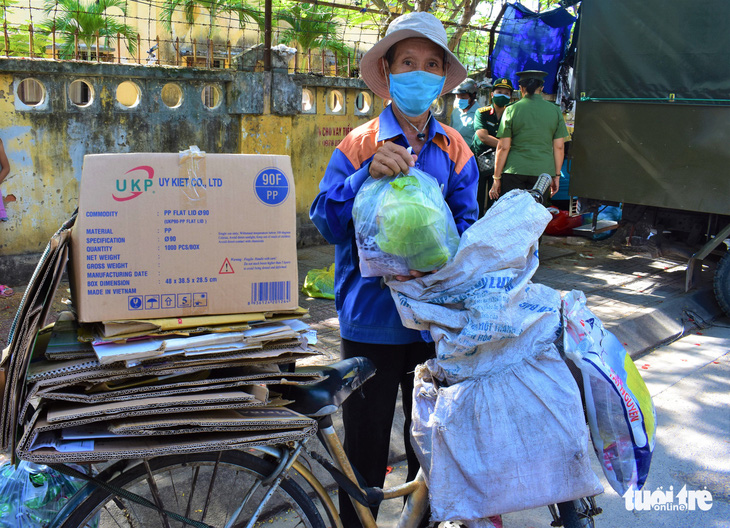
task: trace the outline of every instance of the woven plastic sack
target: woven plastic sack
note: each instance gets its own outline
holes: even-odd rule
[[[539,265],[538,240],[552,216],[525,190],[512,190],[500,198],[482,218],[463,232],[455,258],[437,272],[409,281],[386,280],[405,327],[429,332],[436,345],[436,357],[415,369],[412,418],[412,443],[426,476],[433,522],[458,519],[471,528],[488,528],[490,516],[597,495],[603,488],[591,469],[589,432],[582,409],[579,388],[554,344],[560,328],[560,292],[531,280]]]
[[[308,272],[305,278],[302,288],[302,293],[310,297],[331,299],[335,300],[334,285],[334,263],[328,267],[321,269],[313,269]]]
[[[410,270],[425,272],[439,269],[453,257],[459,245],[459,237],[452,214],[444,199],[437,180],[425,172],[411,168],[408,174],[376,179],[368,178],[356,195],[352,211],[360,263],[360,270],[363,277],[371,277],[391,275],[408,275]]]
[[[562,302],[565,354],[582,372],[586,411],[594,447],[606,478],[617,493],[622,496],[630,489],[641,489],[646,481],[655,444],[656,414],[652,400],[647,388],[631,358],[616,337],[605,329],[602,323],[586,306],[586,298],[582,291],[573,290],[566,295]]]
[[[6,461],[0,467],[0,528],[42,528],[48,526],[66,502],[83,486],[84,482],[62,474],[46,466],[24,461],[20,461],[17,467]]]

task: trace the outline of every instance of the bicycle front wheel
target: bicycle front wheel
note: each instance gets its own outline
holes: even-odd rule
[[[231,526],[242,528],[248,525],[252,517],[270,488],[260,483],[277,468],[275,464],[242,451],[225,451],[180,456],[176,455],[158,457],[133,465],[107,481],[110,485],[143,497],[166,510],[217,528],[226,526],[235,515]],[[155,510],[141,505],[126,497],[115,495],[101,488],[97,488],[78,504],[68,504],[74,508],[70,513],[62,513],[59,527],[64,528],[119,528],[182,527],[185,523],[162,515]],[[291,479],[285,478],[260,513],[254,526],[325,528],[322,517],[313,503],[299,485]],[[240,514],[234,514],[246,498],[246,502]]]
[[[581,500],[576,500],[574,501],[566,502],[557,504],[557,508],[564,528],[592,528],[595,526],[593,518],[589,516],[583,515],[580,512]]]

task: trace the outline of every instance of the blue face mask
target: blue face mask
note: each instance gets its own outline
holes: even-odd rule
[[[469,105],[469,99],[458,99],[458,107],[463,110],[466,110]]]
[[[444,85],[445,77],[420,70],[389,75],[390,85],[390,95],[400,111],[407,116],[412,117],[420,116],[428,110],[431,105],[440,95]]]

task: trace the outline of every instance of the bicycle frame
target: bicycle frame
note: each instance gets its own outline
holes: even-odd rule
[[[383,490],[383,500],[401,497],[408,497],[398,522],[397,528],[417,528],[428,508],[428,492],[423,472],[419,471],[414,480],[395,487]],[[323,485],[315,475],[298,460],[294,460],[290,467],[304,479],[314,492],[320,501],[335,528],[344,528],[337,508]],[[336,467],[354,483],[357,482],[353,469],[345,453],[344,448],[333,426],[320,427],[318,433],[335,463]],[[377,524],[370,509],[351,498],[353,504],[364,528],[377,528]],[[283,455],[281,449],[273,446],[258,446],[255,450],[281,459]]]
[[[400,497],[409,496],[399,519],[397,528],[417,528],[428,507],[428,492],[423,472],[420,470],[414,480],[393,488],[384,489],[384,500]],[[354,472],[336,432],[332,426],[321,428],[319,433],[329,452],[340,470],[353,482],[357,482]],[[351,498],[353,504],[364,528],[378,528],[370,509]]]

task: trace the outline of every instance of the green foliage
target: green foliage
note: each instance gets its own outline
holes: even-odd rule
[[[4,22],[7,18],[7,15],[13,12],[11,7],[18,4],[18,0],[0,0],[0,9],[2,13],[2,18]]]
[[[250,4],[243,0],[229,0],[230,3],[231,13],[238,16],[239,21],[239,25],[242,29],[246,23],[253,22],[257,24],[263,40],[263,36],[265,29],[265,19],[263,7],[260,4],[256,6]]]
[[[276,19],[287,23],[290,26],[281,32],[279,40],[286,45],[296,44],[301,51],[306,51],[312,49],[325,49],[343,55],[350,51],[343,41],[342,21],[333,20],[336,14],[333,8],[287,1],[283,1],[280,8],[276,13]]]
[[[109,10],[117,9],[125,16],[127,12],[127,1],[120,0],[45,0],[44,11],[49,18],[38,26],[38,31],[48,35],[55,31],[57,35],[57,42],[60,42],[60,57],[66,59],[75,57],[75,35],[78,35],[78,40],[86,45],[86,49],[89,53],[96,44],[96,35],[104,39],[104,46],[113,46],[118,34],[125,38],[127,49],[132,56],[136,53],[137,45],[137,34],[135,28],[121,22]],[[87,58],[91,58],[90,53]]]
[[[165,0],[160,13],[160,19],[166,30],[172,31],[172,20],[176,12],[182,12],[184,24],[189,28],[195,26],[196,9],[200,8],[208,13],[208,38],[211,38],[216,19],[223,14],[238,16],[240,28],[248,22],[255,22],[263,34],[264,26],[264,10],[259,6],[254,6],[243,0]]]
[[[16,26],[8,26],[8,55],[16,57],[30,57],[29,23]],[[33,52],[34,56],[43,56],[46,51],[46,46],[51,43],[49,37],[41,32],[35,31],[33,39]],[[0,39],[0,54],[5,54],[5,44],[4,39]]]
[[[214,20],[221,14],[230,12],[230,8],[227,0],[165,0],[160,15],[163,25],[168,31],[172,31],[172,18],[176,12],[181,11],[183,14],[184,23],[189,27],[194,26],[196,15],[196,8],[201,8],[208,12],[209,24],[209,35],[211,34]]]
[[[543,12],[560,6],[561,2],[560,0],[538,0],[536,10],[539,12]]]

